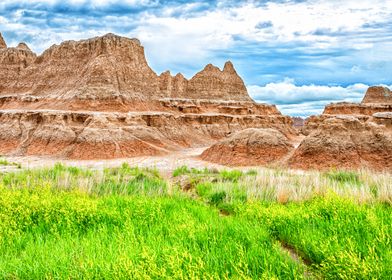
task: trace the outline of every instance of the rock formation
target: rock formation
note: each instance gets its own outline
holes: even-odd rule
[[[369,87],[362,101],[363,104],[370,103],[378,103],[391,104],[392,106],[392,93],[388,88],[379,86],[372,86],[374,87]]]
[[[294,148],[285,135],[274,129],[261,129],[249,128],[235,133],[230,137],[215,144],[203,152],[201,156],[202,159],[208,161],[225,165],[238,166],[242,166],[263,165],[271,163],[281,159],[289,153]]]
[[[308,118],[301,132],[307,136],[302,142],[293,155],[289,160],[289,166],[296,168],[313,168],[317,169],[324,168],[369,168],[379,170],[386,170],[392,172],[392,103],[390,97],[390,91],[382,87],[371,87],[367,91],[361,104],[343,102],[326,106],[322,115],[312,117]]]
[[[232,63],[228,61],[222,70],[212,65],[208,65],[189,80],[179,73],[173,77],[168,71],[158,76],[149,66],[144,55],[144,49],[138,40],[108,34],[101,37],[78,41],[67,41],[51,47],[38,56],[31,51],[26,44],[21,43],[15,48],[10,48],[0,39],[0,153],[23,155],[53,155],[61,157],[87,159],[125,157],[141,155],[154,155],[181,148],[208,145],[234,132],[252,127],[263,128],[275,128],[290,137],[294,132],[291,119],[281,114],[274,105],[256,104],[249,96],[242,80],[236,72]]]
[[[293,122],[293,126],[300,129],[301,128],[303,127],[305,123],[305,119],[300,117],[292,117]]]
[[[367,168],[392,171],[392,117],[389,115],[376,115],[371,118],[363,119],[353,116],[340,115],[328,117],[321,122],[318,127],[309,134],[302,142],[289,161],[290,166],[294,168],[312,169],[345,168],[350,169]]]
[[[0,49],[7,48],[7,45],[3,37],[2,36],[1,32],[0,35]]]
[[[379,86],[372,86],[374,87],[369,87],[361,103],[353,103],[343,102],[331,104],[326,106],[323,114],[335,115],[340,114],[345,114],[350,115],[354,114],[367,115],[371,115],[378,112],[388,112],[392,111],[392,92],[387,88]]]

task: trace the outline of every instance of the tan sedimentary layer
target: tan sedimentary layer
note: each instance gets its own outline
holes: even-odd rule
[[[291,128],[292,122],[290,118],[282,115],[275,106],[255,103],[249,96],[242,80],[231,62],[226,62],[222,70],[210,64],[188,80],[181,73],[173,76],[167,71],[158,76],[149,66],[145,57],[143,47],[138,40],[109,34],[101,37],[78,41],[67,41],[51,47],[38,56],[31,51],[26,44],[22,43],[15,48],[9,48],[0,36],[0,153],[24,155],[46,155],[78,159],[110,158],[161,154],[172,150],[196,146],[209,145],[236,131],[252,127],[274,127],[289,137],[296,132]]]
[[[289,165],[294,168],[309,169],[325,169],[334,168],[338,169],[345,168],[353,169],[366,167],[370,169],[392,171],[392,119],[382,113],[378,113],[382,116],[349,116],[345,115],[333,116],[323,115],[317,125],[301,143],[289,160]]]
[[[289,135],[292,133],[286,129],[291,126],[288,117],[280,116],[252,115],[241,116],[217,114],[186,114],[176,115],[169,113],[124,113],[80,112],[37,110],[32,111],[20,110],[2,110],[0,114],[0,153],[11,153],[21,155],[52,155],[62,157],[87,159],[100,158],[110,158],[160,154],[183,147],[202,146],[209,145],[222,138],[234,132],[250,127],[274,127]]]

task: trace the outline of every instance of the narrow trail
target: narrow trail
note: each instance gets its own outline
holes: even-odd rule
[[[311,260],[301,257],[297,250],[292,246],[283,241],[278,241],[280,245],[282,251],[288,254],[292,260],[300,265],[304,268],[304,275],[306,279],[320,279],[309,269],[312,264]]]

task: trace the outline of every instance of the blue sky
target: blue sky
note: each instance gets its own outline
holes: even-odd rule
[[[209,63],[222,67],[226,60],[231,60],[244,80],[252,97],[259,101],[277,104],[283,113],[304,116],[321,112],[326,103],[342,101],[360,101],[367,86],[379,84],[392,85],[392,0],[334,0],[324,1],[318,0],[240,1],[124,0],[95,0],[23,0],[17,1],[1,0],[0,5],[0,30],[10,46],[24,40],[35,52],[40,53],[52,44],[71,39],[81,39],[102,35],[109,32],[140,39],[146,50],[146,55],[150,65],[158,74],[168,69],[173,73],[181,72],[189,78]]]

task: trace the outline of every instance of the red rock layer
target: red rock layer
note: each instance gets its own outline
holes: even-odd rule
[[[288,135],[295,133],[291,126],[291,119],[281,115],[275,106],[255,103],[249,96],[245,86],[231,62],[227,62],[222,70],[210,64],[189,80],[179,74],[173,77],[167,71],[159,76],[150,68],[144,55],[144,50],[138,40],[108,34],[104,36],[80,41],[67,41],[51,47],[38,57],[32,53],[26,44],[22,43],[15,48],[8,48],[1,36],[0,48],[0,153],[24,155],[45,155],[84,159],[125,157],[143,155],[155,155],[179,148],[210,144],[236,131],[251,127],[273,127]]]
[[[82,159],[129,157],[133,156],[162,154],[184,147],[212,145],[216,140],[221,139],[234,132],[250,127],[273,127],[290,134],[287,128],[291,126],[287,117],[251,115],[243,116],[199,114],[188,114],[176,115],[169,113],[86,113],[80,112],[36,110],[32,111],[18,110],[0,111],[0,153],[19,155],[48,155],[60,157]]]
[[[325,169],[334,168],[339,169],[344,168],[348,169],[367,168],[378,170],[392,171],[392,129],[391,120],[386,116],[382,116],[385,118],[371,117],[366,117],[342,116],[326,116],[306,138],[302,142],[293,155],[289,160],[289,165],[294,168],[309,169]]]
[[[227,139],[221,141],[213,145],[202,153],[201,158],[204,160],[225,165],[234,166],[244,166],[265,165],[281,159],[289,153],[293,148],[286,137],[278,131],[274,129],[256,129],[252,128],[239,131]]]

